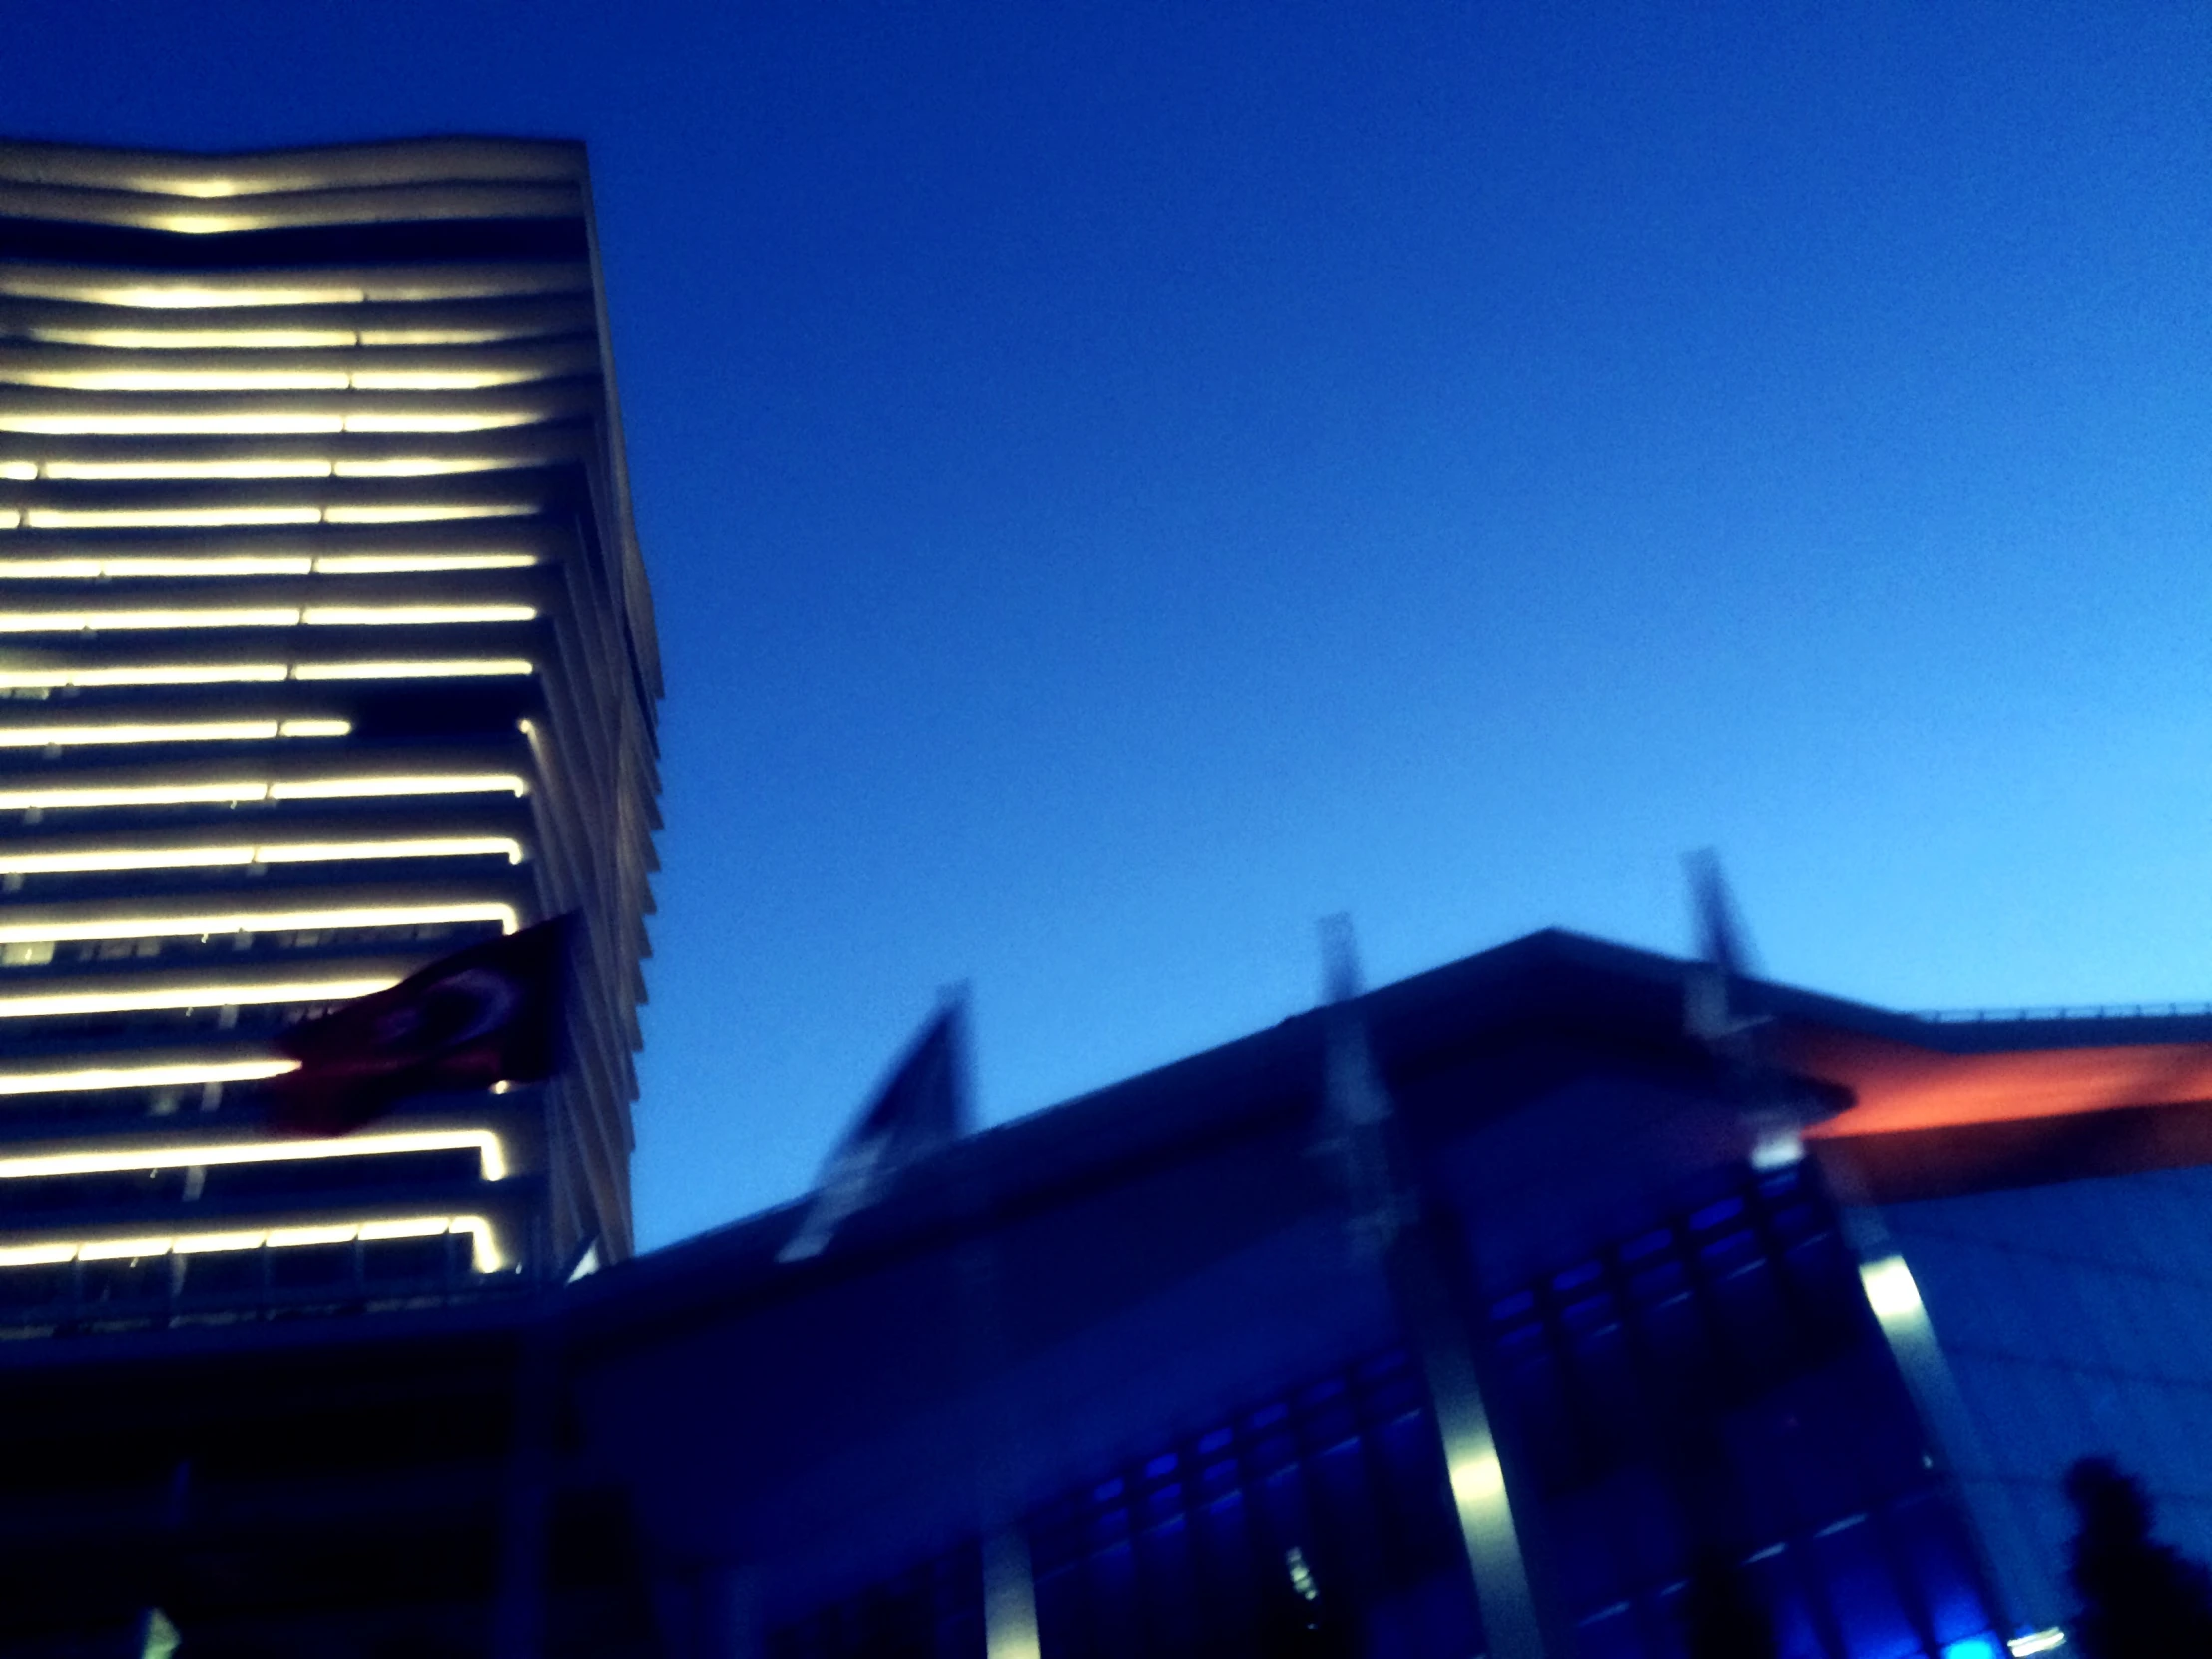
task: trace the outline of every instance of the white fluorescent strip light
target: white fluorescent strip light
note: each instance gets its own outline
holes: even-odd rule
[[[137,480],[216,480],[346,477],[357,478],[424,477],[510,469],[533,464],[533,459],[489,456],[444,458],[406,457],[372,460],[267,456],[217,459],[143,459],[120,461],[48,461],[43,464],[44,477],[55,480],[104,481]],[[0,478],[33,482],[43,469],[34,463],[0,462]]]
[[[311,799],[421,794],[508,793],[519,797],[529,794],[528,781],[514,774],[461,774],[451,775],[377,776],[277,782],[268,786],[269,800]]]
[[[535,606],[510,604],[440,605],[336,606],[307,607],[300,615],[307,626],[401,626],[419,624],[462,624],[531,621],[540,614]]]
[[[322,368],[269,368],[246,364],[216,368],[169,368],[154,366],[107,368],[18,367],[5,373],[7,382],[51,389],[112,393],[229,392],[341,392],[345,390],[427,392],[479,390],[547,378],[559,369],[530,363],[490,369],[370,370],[351,372]]]
[[[143,1171],[208,1166],[303,1161],[435,1151],[477,1151],[484,1180],[503,1181],[509,1170],[501,1137],[490,1128],[387,1131],[380,1133],[357,1133],[340,1138],[223,1143],[185,1142],[146,1147],[42,1153],[0,1158],[0,1180]],[[258,1076],[269,1076],[297,1067],[297,1061],[267,1061]]]
[[[436,476],[509,469],[534,464],[536,457],[527,459],[481,456],[448,458],[426,457],[403,457],[379,460],[339,460],[334,463],[334,474],[339,477],[359,477],[364,478]]]
[[[55,389],[97,392],[211,392],[343,391],[349,389],[349,376],[342,371],[254,369],[179,370],[156,368],[102,369],[28,368],[17,368],[5,376],[11,383]]]
[[[406,523],[529,516],[537,510],[535,503],[408,504],[364,506],[233,506],[155,509],[100,509],[64,510],[33,508],[21,514],[22,527],[53,530],[104,529],[265,527],[282,525]]]
[[[522,843],[510,837],[480,836],[326,842],[276,843],[165,849],[110,848],[23,854],[0,854],[0,873],[97,873],[170,868],[233,866],[253,864],[453,856],[505,856],[511,865],[525,861]]]
[[[0,748],[180,742],[346,736],[351,730],[351,722],[340,720],[298,719],[161,724],[89,724],[16,728],[0,727]]]
[[[433,553],[386,555],[325,555],[314,560],[315,572],[325,574],[380,574],[467,570],[528,568],[542,563],[537,554],[517,552],[483,552],[479,553]]]
[[[497,921],[505,934],[515,931],[520,922],[512,905],[493,902],[471,901],[258,912],[235,911],[176,915],[145,914],[77,920],[49,919],[31,922],[0,924],[0,943],[81,941],[226,935],[230,934]]]
[[[392,433],[455,433],[499,429],[538,423],[553,417],[548,410],[513,410],[469,413],[361,413],[344,416],[343,431],[355,433],[377,432]]]
[[[20,410],[0,412],[0,430],[54,436],[219,435],[281,435],[336,434],[346,429],[342,415],[282,412],[202,414],[171,413],[153,414],[96,412],[50,413]]]
[[[131,630],[237,627],[296,627],[300,613],[297,607],[258,607],[193,610],[168,609],[97,612],[0,612],[0,633],[75,632],[98,629]]]
[[[440,625],[529,621],[539,616],[535,606],[507,604],[452,604],[324,607],[267,607],[94,611],[0,612],[0,633],[51,633],[241,627]]]
[[[315,524],[321,521],[321,510],[312,506],[227,506],[206,508],[62,510],[35,508],[24,514],[27,527],[37,529],[134,528],[206,528]]]
[[[537,504],[530,502],[484,503],[330,506],[323,509],[322,521],[333,524],[379,524],[530,516],[538,510]]]
[[[0,579],[92,580],[120,577],[227,577],[311,574],[313,561],[305,556],[218,555],[201,558],[139,557],[104,559],[73,557],[45,559],[0,559]]]
[[[0,810],[118,806],[225,804],[243,801],[490,793],[528,795],[528,781],[514,774],[443,774],[347,777],[288,781],[237,780],[205,783],[66,787],[0,790]]]
[[[132,665],[106,668],[0,670],[0,688],[40,688],[282,682],[289,670],[283,664]]]
[[[313,329],[165,330],[153,329],[84,328],[44,325],[27,329],[31,338],[48,343],[123,350],[289,349],[351,348],[359,343],[358,335],[351,330]]]
[[[326,459],[261,458],[201,460],[140,460],[113,462],[51,461],[44,463],[43,472],[48,479],[85,481],[315,478],[332,476],[332,462]]]
[[[362,288],[344,285],[277,287],[240,286],[219,288],[177,285],[116,286],[83,293],[72,286],[48,293],[18,285],[13,289],[39,296],[79,300],[83,302],[154,309],[240,308],[361,303],[368,297]]]
[[[413,659],[293,665],[291,677],[301,681],[425,678],[460,678],[526,676],[534,674],[534,664],[524,659]]]
[[[481,1216],[375,1218],[262,1230],[241,1230],[85,1240],[61,1240],[0,1247],[0,1267],[62,1264],[74,1260],[95,1261],[209,1253],[260,1248],[293,1248],[321,1244],[453,1234],[470,1236],[473,1263],[479,1272],[496,1272],[507,1263],[489,1219]]]
[[[309,664],[215,664],[145,665],[81,669],[60,668],[0,670],[0,689],[280,682],[288,677],[303,681],[336,681],[411,678],[464,678],[532,675],[535,665],[523,659],[421,659]]]
[[[458,413],[424,411],[335,414],[280,411],[206,413],[126,413],[101,411],[53,412],[20,409],[0,411],[0,430],[47,436],[212,435],[260,436],[353,433],[465,433],[531,425],[553,418],[554,411],[542,409],[501,410]]]
[[[253,861],[263,863],[368,860],[393,858],[457,856],[505,856],[510,864],[520,864],[526,856],[522,844],[511,837],[477,836],[314,843],[269,844],[253,848]],[[0,855],[0,870],[6,867],[5,855]]]
[[[171,1086],[266,1079],[297,1069],[299,1061],[271,1058],[224,1061],[195,1061],[132,1066],[118,1065],[39,1071],[0,1072],[0,1096]]]
[[[332,1003],[350,1000],[386,989],[399,981],[395,975],[361,978],[235,984],[214,981],[146,989],[0,994],[0,1018],[56,1017],[91,1014],[287,1003]]]
[[[380,574],[525,568],[541,563],[536,554],[506,552],[372,555],[326,555],[321,557],[270,555],[212,555],[196,557],[157,557],[0,559],[0,579],[89,580],[130,577],[213,578],[322,574]]]

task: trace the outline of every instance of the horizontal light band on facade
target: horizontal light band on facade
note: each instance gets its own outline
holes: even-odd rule
[[[469,793],[507,793],[519,797],[529,794],[529,782],[515,774],[455,774],[378,776],[276,782],[268,787],[269,800]]]
[[[74,1066],[67,1069],[0,1071],[0,1096],[94,1091],[262,1080],[297,1069],[298,1061],[275,1058],[206,1061],[184,1061],[136,1065]]]
[[[30,338],[46,343],[124,350],[293,349],[350,348],[361,342],[353,330],[292,328],[248,328],[221,330],[174,330],[60,326],[48,324],[33,326],[25,330]]]
[[[333,464],[327,459],[261,458],[201,460],[141,460],[117,462],[47,461],[42,468],[48,479],[99,481],[124,480],[182,480],[302,478],[329,478]]]
[[[528,795],[529,782],[514,774],[426,774],[352,777],[282,781],[247,780],[141,785],[90,786],[0,790],[0,810],[57,809],[90,807],[225,804],[242,801],[491,793]]]
[[[89,410],[66,412],[0,408],[0,430],[46,436],[130,436],[221,435],[242,436],[324,435],[342,433],[465,433],[525,426],[557,418],[556,409],[506,409],[459,412],[430,410],[340,414],[283,411],[201,413],[129,413]]]
[[[524,862],[525,852],[520,842],[508,836],[455,836],[337,842],[271,844],[254,848],[254,862],[267,863],[456,856],[504,856],[511,865]]]
[[[344,907],[264,912],[234,911],[175,915],[143,914],[87,919],[0,923],[0,944],[63,942],[174,937],[208,937],[227,934],[446,924],[487,921],[498,921],[504,934],[513,932],[520,923],[513,905],[487,901],[469,901]]]
[[[478,1216],[399,1216],[314,1224],[262,1230],[235,1230],[95,1239],[47,1241],[0,1247],[0,1268],[63,1264],[73,1260],[94,1261],[211,1253],[261,1248],[293,1248],[321,1244],[453,1234],[470,1236],[472,1260],[478,1272],[496,1272],[507,1262],[489,1218]]]
[[[172,868],[236,866],[254,864],[457,856],[504,856],[511,865],[524,862],[525,852],[519,840],[499,836],[453,836],[322,842],[276,843],[158,849],[112,848],[17,854],[0,853],[0,873],[99,873]]]
[[[518,552],[433,553],[337,555],[215,554],[191,557],[134,555],[105,558],[66,556],[31,559],[0,559],[0,580],[89,580],[126,577],[207,578],[324,574],[379,574],[526,568],[542,563],[536,554]]]
[[[307,626],[394,626],[521,622],[535,620],[539,613],[535,606],[516,604],[427,604],[413,605],[305,607],[300,616]]]
[[[313,560],[304,556],[254,555],[212,555],[195,558],[137,556],[109,559],[64,556],[39,559],[0,559],[0,579],[91,580],[120,577],[173,577],[234,578],[246,576],[311,575]]]
[[[266,456],[210,459],[140,459],[116,461],[49,460],[42,465],[16,462],[0,463],[0,478],[31,482],[43,473],[47,479],[85,481],[162,480],[166,481],[418,477],[463,474],[536,465],[534,458],[486,456],[460,457],[403,457],[369,460]]]
[[[512,604],[445,604],[431,605],[265,607],[94,611],[0,612],[0,633],[46,633],[160,630],[195,628],[325,626],[406,626],[517,622],[533,620],[540,614],[535,606]]]
[[[228,506],[150,509],[28,509],[20,512],[18,528],[58,530],[173,528],[217,528],[429,522],[527,516],[538,510],[535,502],[500,503],[430,503],[348,506]]]
[[[436,392],[480,390],[549,378],[561,371],[555,365],[519,364],[507,367],[478,369],[407,369],[347,371],[313,368],[266,368],[250,366],[180,369],[153,367],[114,368],[15,367],[0,374],[9,383],[52,389],[103,393],[364,391]]]
[[[535,672],[534,664],[525,659],[408,659],[293,665],[292,678],[303,681],[370,679],[505,677],[528,676]]]
[[[0,994],[0,1018],[30,1018],[230,1006],[340,1002],[375,993],[399,981],[389,974],[371,977],[256,983],[227,983],[217,980],[194,984],[151,987],[142,990],[46,991]]]
[[[208,664],[136,665],[101,668],[0,669],[0,689],[51,689],[69,687],[148,686],[282,682],[286,677],[304,681],[331,681],[422,678],[522,677],[534,674],[534,665],[525,659],[417,659],[305,664]]]
[[[536,555],[519,553],[428,553],[424,554],[297,556],[262,555],[214,555],[187,558],[134,556],[104,559],[62,557],[42,559],[0,559],[0,580],[95,580],[107,578],[223,578],[322,574],[358,575],[526,568],[541,563]]]
[[[240,627],[296,627],[301,616],[297,607],[239,607],[201,610],[122,610],[99,612],[0,612],[0,633],[77,632],[96,629],[129,630]]]
[[[522,552],[455,552],[447,553],[326,555],[315,558],[314,571],[325,574],[371,574],[416,573],[459,570],[511,569],[535,567],[542,562],[538,554]]]
[[[151,1146],[0,1156],[0,1180],[279,1162],[306,1161],[441,1151],[476,1151],[485,1181],[504,1180],[509,1168],[502,1139],[494,1129],[476,1128],[361,1132],[337,1138],[302,1140],[265,1140],[219,1143],[172,1142]],[[296,1068],[296,1061],[275,1061],[266,1076]]]
[[[247,283],[223,287],[193,286],[186,282],[132,284],[112,281],[89,289],[77,284],[43,283],[19,278],[6,284],[6,291],[37,297],[64,299],[87,303],[154,309],[246,308],[356,303],[366,302],[367,294],[359,285],[327,284],[284,286],[254,286]]]
[[[351,722],[335,719],[293,719],[187,723],[81,724],[62,726],[0,728],[0,748],[218,741],[245,741],[289,738],[338,737],[350,734]]]
[[[501,326],[389,327],[358,330],[251,327],[231,329],[141,329],[37,324],[24,329],[26,336],[38,342],[117,350],[311,350],[335,348],[484,346],[518,339],[543,338],[560,329]]]
[[[49,668],[0,670],[0,688],[42,688],[282,682],[290,671],[285,664],[205,664],[137,665],[100,668]]]

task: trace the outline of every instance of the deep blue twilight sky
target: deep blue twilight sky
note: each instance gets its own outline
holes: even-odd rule
[[[1687,942],[1678,854],[1717,844],[1772,973],[1906,1007],[2212,997],[2212,11],[2199,4],[1408,3],[512,4],[7,3],[0,132],[218,150],[467,129],[585,137],[591,144],[639,518],[664,638],[666,816],[636,1167],[643,1244],[661,1243],[794,1194],[944,982],[973,981],[984,1114],[1005,1118],[1280,1018],[1313,998],[1315,917],[1351,910],[1375,979],[1401,976],[1550,923],[1668,949]]]

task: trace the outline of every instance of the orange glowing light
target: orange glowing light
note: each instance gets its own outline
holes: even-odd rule
[[[1855,1104],[1805,1132],[1806,1146],[1832,1171],[1869,1198],[1889,1202],[2212,1162],[2212,1043],[2170,1043],[1955,1054],[1853,1033],[1800,1030],[1789,1041],[1791,1068],[1851,1090]]]

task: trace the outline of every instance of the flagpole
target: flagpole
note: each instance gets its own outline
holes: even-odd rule
[[[967,1402],[977,1421],[974,1465],[985,1659],[1042,1659],[1032,1556],[1023,1517],[1027,1497],[1029,1421],[1014,1382],[1004,1258],[997,1235],[998,1216],[986,1175],[979,1167],[970,1169],[966,1218],[973,1231],[955,1255],[955,1294],[966,1351]],[[959,1037],[949,1057],[952,1081],[963,1107],[973,1099],[971,1060],[966,1041],[967,988],[963,983],[944,993]],[[1004,1397],[985,1411],[1002,1382]]]
[[[1378,1258],[1398,1319],[1425,1382],[1473,1591],[1485,1633],[1488,1659],[1547,1659],[1551,1651],[1482,1381],[1480,1354],[1454,1301],[1430,1220],[1422,1216],[1416,1183],[1403,1169],[1393,1136],[1395,1110],[1376,1067],[1364,1016],[1359,1007],[1359,971],[1349,918],[1337,915],[1321,923],[1325,970],[1325,1147],[1334,1154],[1344,1181],[1348,1225],[1356,1250]]]
[[[953,1334],[957,1399],[975,1418],[967,1451],[980,1559],[980,1596],[987,1659],[1040,1659],[1034,1574],[1023,1520],[1029,1467],[1026,1413],[1011,1381],[1003,1260],[995,1237],[996,1210],[983,1172],[972,1167],[955,1213],[968,1234],[950,1246],[946,1259],[946,1323]],[[785,1265],[808,1261],[828,1251],[846,1222],[882,1199],[912,1165],[947,1148],[972,1128],[972,1087],[967,1046],[967,987],[963,983],[943,990],[938,1010],[826,1160],[812,1201],[776,1256]],[[989,1408],[1001,1378],[1006,1397]]]

